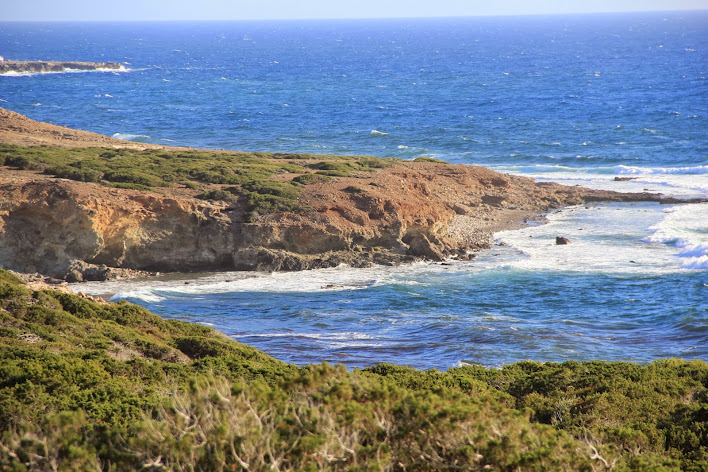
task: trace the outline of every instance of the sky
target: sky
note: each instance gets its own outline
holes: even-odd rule
[[[94,0],[0,0],[0,21],[140,21],[214,20],[319,19],[354,18],[437,17],[507,15],[594,13],[630,11],[693,10],[708,10],[708,0],[593,0],[587,1],[553,0],[353,0],[342,2],[335,0],[126,0],[115,1]]]

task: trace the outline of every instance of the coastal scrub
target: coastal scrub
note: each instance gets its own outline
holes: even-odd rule
[[[178,186],[191,190],[202,190],[194,195],[200,198],[227,201],[244,200],[248,214],[265,214],[280,211],[299,211],[303,209],[297,202],[302,185],[327,182],[334,177],[345,177],[394,165],[396,160],[365,156],[336,156],[300,154],[229,152],[223,151],[191,150],[84,148],[69,148],[42,146],[26,147],[0,143],[0,164],[23,170],[37,170],[52,176],[83,182],[101,183],[119,188],[152,191]],[[286,180],[278,179],[282,175],[293,175]]]
[[[285,470],[693,470],[704,470],[708,464],[708,365],[701,361],[661,360],[648,365],[614,362],[518,363],[496,370],[471,365],[444,371],[423,371],[387,364],[352,371],[326,364],[299,367],[281,362],[205,326],[164,320],[130,303],[106,303],[63,292],[31,289],[9,272],[0,271],[0,467],[4,470]]]

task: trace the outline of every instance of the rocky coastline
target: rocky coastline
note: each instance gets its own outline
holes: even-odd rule
[[[68,70],[83,71],[110,70],[124,70],[125,68],[122,64],[114,62],[97,62],[75,61],[30,61],[0,60],[0,74],[14,73],[19,74],[48,73],[54,73],[63,72]]]
[[[502,174],[481,167],[433,162],[394,161],[390,166],[303,186],[297,198],[302,211],[276,211],[248,216],[244,200],[200,199],[189,186],[175,186],[152,191],[107,186],[99,182],[83,182],[61,178],[30,168],[21,170],[8,164],[0,168],[0,267],[24,273],[37,273],[67,281],[101,280],[147,274],[146,272],[181,272],[235,270],[285,271],[330,267],[342,264],[361,267],[377,264],[392,265],[420,260],[471,259],[478,250],[490,247],[493,232],[515,227],[554,208],[600,201],[646,201],[675,203],[656,194],[610,192],[538,182],[527,178]],[[42,144],[53,146],[133,146],[127,142],[32,121],[21,115],[3,110],[0,114],[0,143],[35,145],[34,130],[44,132]],[[274,179],[292,179],[294,175],[280,174]],[[281,155],[277,162],[288,161]]]

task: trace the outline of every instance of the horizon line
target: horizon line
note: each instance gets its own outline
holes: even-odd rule
[[[453,19],[513,17],[577,16],[613,15],[618,14],[640,14],[708,12],[708,8],[700,9],[639,10],[606,11],[594,12],[524,13],[504,13],[469,15],[444,15],[422,16],[358,17],[330,17],[326,18],[312,17],[288,18],[243,18],[221,19],[210,18],[194,19],[20,19],[0,20],[0,23],[78,23],[144,23],[213,22],[232,22],[261,21],[265,22],[274,21],[339,21],[350,20],[354,21],[369,20],[403,20],[426,19]]]

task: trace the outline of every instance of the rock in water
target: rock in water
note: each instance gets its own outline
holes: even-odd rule
[[[570,239],[569,239],[565,237],[556,237],[556,245],[567,245],[571,243]]]
[[[21,73],[37,73],[60,72],[68,70],[79,70],[83,71],[98,70],[124,70],[124,68],[120,63],[106,62],[67,61],[23,61],[5,60],[0,62],[0,74],[5,74],[10,72]]]

